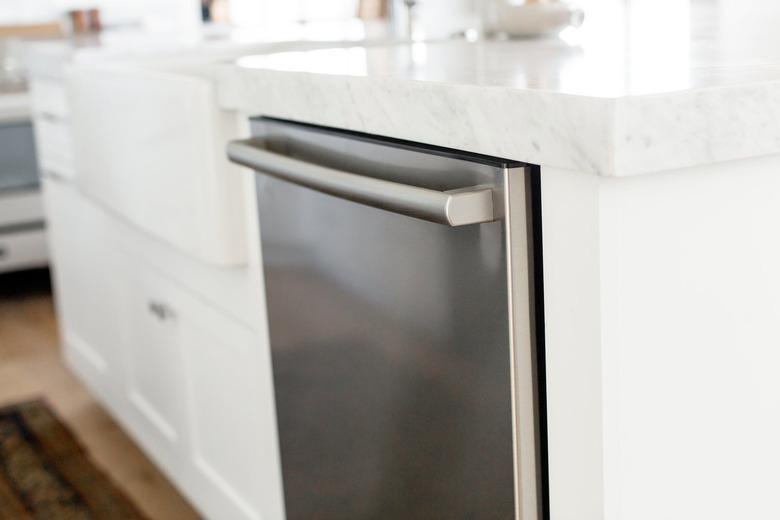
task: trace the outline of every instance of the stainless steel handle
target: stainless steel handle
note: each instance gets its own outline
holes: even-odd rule
[[[364,176],[311,163],[268,150],[261,139],[250,139],[230,142],[227,148],[227,154],[231,161],[258,170],[263,173],[309,188],[355,202],[413,217],[450,226],[460,226],[494,221],[500,218],[493,202],[493,189],[485,186],[476,186],[443,192]]]

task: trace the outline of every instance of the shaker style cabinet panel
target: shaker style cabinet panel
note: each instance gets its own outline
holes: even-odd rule
[[[281,518],[283,509],[279,479],[270,367],[270,360],[260,346],[264,340],[258,333],[213,307],[168,278],[145,260],[137,259],[128,282],[127,298],[129,339],[126,361],[126,399],[129,404],[130,424],[142,444],[168,472],[200,510],[214,518],[226,517],[240,519]],[[131,252],[126,251],[127,258],[134,258]]]
[[[35,132],[39,165],[41,170],[59,177],[70,179],[75,178],[73,146],[69,125],[67,122],[50,117],[37,117],[35,121]]]
[[[74,158],[71,128],[71,121],[66,88],[59,82],[34,78],[31,85],[32,109],[39,166],[42,171],[59,177],[70,179],[74,179]]]
[[[181,334],[186,318],[180,311],[181,292],[164,278],[140,263],[128,279],[127,308],[128,346],[126,360],[126,398],[129,404],[130,422],[140,441],[165,468],[172,472],[178,472],[184,462],[186,436],[186,405]]]
[[[120,260],[112,244],[110,228],[98,210],[91,205],[80,203],[80,196],[72,187],[54,180],[44,180],[45,203],[49,214],[57,216],[49,221],[50,246],[54,254],[53,276],[64,351],[67,360],[88,384],[99,398],[109,405],[116,404],[121,392],[124,337],[122,324],[125,314],[122,304],[123,278]]]
[[[73,180],[75,173],[74,169],[73,144],[70,122],[70,109],[67,98],[67,89],[59,82],[35,78],[30,85],[30,93],[32,97],[32,111],[35,133],[35,144],[37,151],[39,169],[44,173],[65,179]]]
[[[265,351],[257,346],[264,340],[257,333],[193,299],[185,311],[188,317],[197,317],[186,324],[181,337],[186,360],[188,391],[192,414],[190,421],[194,499],[209,516],[244,520],[265,518],[272,519],[284,517],[278,472],[278,456],[276,448],[276,428],[272,393],[270,359]]]
[[[67,119],[70,114],[67,97],[67,91],[61,82],[37,78],[34,78],[30,86],[30,92],[32,99],[32,107],[35,117],[50,118]]]
[[[281,518],[283,513],[270,368],[265,336],[168,276],[162,258],[138,252],[145,246],[127,226],[65,182],[45,179],[46,208],[58,218],[51,219],[51,243],[54,250],[54,280],[67,362],[147,452],[201,511],[213,518],[227,517],[238,519]]]

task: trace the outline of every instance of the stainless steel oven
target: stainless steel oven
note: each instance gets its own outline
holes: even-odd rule
[[[41,201],[35,143],[31,122],[25,119],[7,119],[0,122],[0,273],[44,266],[48,264],[48,255],[46,245],[44,215]]]
[[[264,118],[253,119],[253,138],[228,145],[232,161],[257,169],[257,189],[286,511],[288,519],[508,518],[537,519],[543,516],[543,459],[538,331],[534,303],[532,191],[535,171],[521,163],[354,133]]]
[[[31,122],[26,120],[20,121],[0,122],[0,192],[28,190],[37,190],[39,181],[34,137]]]

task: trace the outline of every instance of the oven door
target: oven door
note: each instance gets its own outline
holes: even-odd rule
[[[34,190],[38,188],[39,180],[34,137],[31,121],[17,121],[0,123],[0,192],[23,190]]]

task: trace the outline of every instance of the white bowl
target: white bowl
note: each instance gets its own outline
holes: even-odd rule
[[[553,1],[518,4],[511,4],[506,0],[499,0],[495,6],[495,14],[491,30],[498,33],[502,33],[511,36],[526,37],[556,34],[568,26],[578,26],[582,24],[584,17],[582,9],[574,7],[564,2]]]

